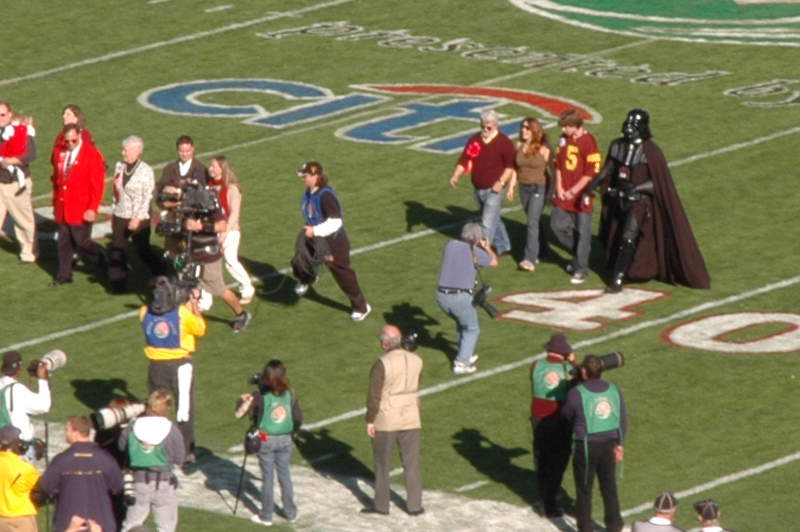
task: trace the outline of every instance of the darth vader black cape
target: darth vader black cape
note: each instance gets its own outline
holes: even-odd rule
[[[638,243],[633,260],[627,272],[627,277],[632,280],[642,280],[656,279],[672,284],[679,284],[694,288],[710,289],[710,276],[677,192],[665,158],[660,148],[650,140],[646,140],[642,145],[647,163],[633,165],[632,180],[635,185],[649,180],[653,180],[653,193],[634,203],[633,208],[640,230]],[[619,239],[623,230],[626,216],[617,200],[604,193],[599,238],[606,248],[609,267],[613,267],[619,248]]]

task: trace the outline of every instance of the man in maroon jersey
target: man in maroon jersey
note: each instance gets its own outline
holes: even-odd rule
[[[588,274],[588,265],[591,243],[591,230],[593,207],[593,197],[582,198],[584,190],[601,168],[601,157],[595,137],[583,127],[583,119],[577,110],[569,109],[560,115],[558,123],[563,133],[559,140],[559,148],[556,164],[556,195],[551,216],[551,227],[556,237],[565,248],[574,254],[572,261],[567,265],[567,271],[573,274],[571,281],[574,284],[584,283]]]

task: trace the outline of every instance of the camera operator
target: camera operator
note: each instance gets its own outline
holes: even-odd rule
[[[23,452],[19,437],[20,433],[19,429],[8,424],[0,430],[0,494],[0,530],[19,532],[34,532],[38,531],[37,520],[37,509],[32,498],[32,492],[36,486],[40,477],[39,473],[35,467],[21,456]]]
[[[3,375],[0,379],[0,427],[11,424],[20,430],[20,440],[29,446],[24,455],[33,462],[35,453],[34,446],[30,445],[34,437],[33,427],[29,415],[45,414],[50,410],[52,403],[50,384],[48,378],[48,371],[46,365],[40,361],[35,368],[35,375],[38,380],[38,393],[34,393],[25,386],[18,382],[23,370],[22,357],[18,351],[9,351],[3,354],[2,366],[1,370]]]
[[[227,223],[223,211],[218,207],[209,211],[201,210],[196,210],[188,214],[183,221],[183,228],[191,234],[187,235],[188,247],[187,251],[189,263],[199,266],[199,273],[194,273],[202,288],[213,296],[221,297],[226,304],[233,310],[236,316],[232,328],[234,333],[244,332],[252,319],[252,315],[242,307],[236,294],[226,286],[223,275],[223,256],[221,247],[218,241],[217,234],[226,231]],[[163,193],[169,195],[180,195],[180,189],[172,185],[168,185],[163,188]],[[165,206],[171,209],[182,209],[182,200],[164,202]]]
[[[152,509],[155,522],[159,532],[174,532],[178,523],[178,506],[175,492],[177,481],[172,471],[174,466],[182,466],[186,457],[183,439],[181,433],[168,418],[172,403],[172,396],[168,390],[160,389],[150,393],[145,414],[137,418],[123,430],[118,443],[120,450],[127,453],[129,458],[129,467],[133,470],[134,480],[135,504],[128,509],[121,531],[125,532],[133,527],[144,523]]]
[[[627,430],[627,415],[623,397],[616,385],[601,378],[605,366],[601,357],[587,354],[581,365],[582,383],[568,391],[566,404],[562,408],[562,415],[572,423],[575,446],[573,457],[573,468],[576,490],[575,516],[579,532],[592,532],[593,524],[591,516],[592,488],[595,476],[597,476],[605,510],[604,522],[607,532],[621,532],[624,524],[621,515],[615,476],[617,462],[621,462],[624,456],[623,444]]]
[[[456,329],[458,340],[458,352],[453,364],[453,373],[458,375],[476,372],[475,362],[478,358],[474,351],[480,332],[477,311],[473,304],[473,295],[478,269],[484,267],[496,267],[499,262],[488,238],[484,237],[481,225],[477,223],[468,223],[463,226],[460,240],[452,239],[445,246],[438,281],[436,299],[439,307],[456,321]]]
[[[190,462],[194,460],[194,381],[193,354],[196,348],[196,338],[206,334],[206,323],[199,308],[199,288],[191,288],[186,299],[175,300],[179,295],[167,277],[157,277],[155,283],[153,302],[140,309],[140,318],[146,342],[145,353],[150,361],[148,375],[148,388],[151,393],[159,389],[166,389],[173,393],[177,407],[176,421],[183,437],[187,458]]]

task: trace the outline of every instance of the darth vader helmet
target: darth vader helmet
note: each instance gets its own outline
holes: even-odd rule
[[[622,126],[622,132],[625,138],[630,141],[639,142],[649,139],[652,135],[649,126],[649,114],[645,109],[637,108],[629,111]]]

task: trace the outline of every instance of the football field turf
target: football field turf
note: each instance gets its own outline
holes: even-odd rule
[[[800,517],[792,495],[797,492],[800,354],[797,161],[800,130],[800,4],[722,0],[695,2],[580,0],[403,1],[345,0],[299,2],[178,0],[125,3],[88,0],[78,5],[13,3],[2,7],[11,30],[1,38],[0,98],[35,117],[39,158],[32,166],[42,251],[37,267],[18,267],[15,242],[0,240],[2,330],[0,347],[20,349],[26,361],[56,347],[68,352],[70,363],[53,376],[53,422],[103,406],[115,395],[145,398],[147,363],[136,312],[148,290],[142,264],[133,259],[134,294],[112,297],[92,267],[77,268],[74,285],[47,288],[57,264],[49,214],[49,153],[65,104],[77,103],[87,111],[89,127],[112,168],[125,136],[139,134],[146,144],[144,159],[159,170],[175,157],[174,140],[183,133],[194,137],[201,160],[225,153],[242,179],[244,198],[240,255],[249,272],[263,280],[262,294],[248,306],[256,316],[244,335],[230,334],[231,312],[218,300],[209,314],[210,330],[197,349],[197,426],[208,490],[214,498],[214,466],[242,459],[236,450],[247,426],[232,415],[234,401],[270,357],[283,359],[303,405],[308,433],[294,459],[310,492],[297,489],[301,530],[364,530],[358,484],[341,501],[337,520],[320,501],[326,497],[324,478],[370,477],[373,454],[362,422],[368,372],[379,352],[378,333],[385,322],[418,332],[423,360],[423,478],[431,503],[422,521],[409,522],[396,508],[385,529],[454,530],[503,529],[490,513],[517,507],[523,520],[536,498],[530,443],[528,366],[555,329],[566,333],[580,355],[622,351],[627,364],[606,375],[624,391],[630,418],[624,472],[617,482],[627,523],[647,516],[654,495],[666,488],[679,494],[678,526],[697,527],[690,502],[711,497],[722,506],[724,526],[737,530],[791,529]],[[711,290],[695,290],[655,282],[633,285],[619,297],[601,295],[607,276],[600,242],[593,243],[589,281],[576,288],[563,269],[569,255],[550,240],[550,257],[532,274],[519,271],[526,220],[517,200],[504,203],[504,216],[515,249],[484,275],[501,315],[495,321],[482,314],[478,374],[453,377],[448,359],[455,352],[453,322],[438,309],[434,295],[442,247],[476,211],[466,179],[453,191],[447,182],[465,139],[476,130],[481,109],[495,108],[513,139],[521,117],[536,116],[557,139],[556,116],[568,105],[581,109],[604,154],[630,107],[648,109],[655,140],[662,147],[712,278]],[[327,273],[298,301],[288,267],[302,222],[298,204],[303,187],[293,172],[309,159],[321,161],[342,203],[356,273],[374,312],[362,324],[350,321],[348,301]],[[254,526],[196,502],[181,510],[181,530],[222,530]],[[563,485],[567,511],[573,507],[574,486],[569,470]],[[448,518],[453,503],[475,518],[468,523]],[[247,480],[250,499],[261,480]],[[602,520],[600,499],[596,496],[594,518]],[[187,486],[183,501],[200,497]]]

